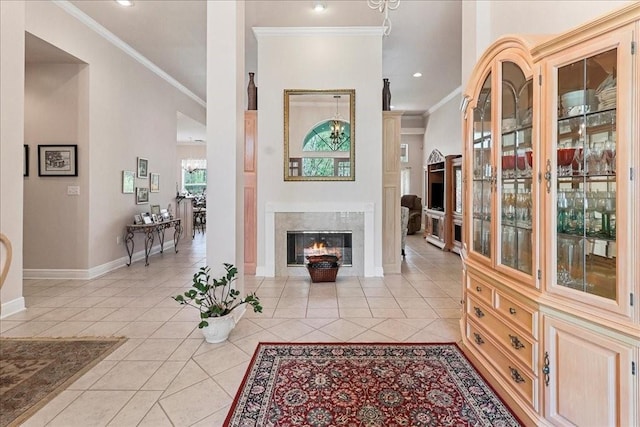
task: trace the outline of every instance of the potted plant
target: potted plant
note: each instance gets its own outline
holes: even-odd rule
[[[262,307],[259,300],[255,293],[251,293],[238,300],[240,292],[232,286],[238,271],[236,267],[228,263],[224,263],[225,273],[219,279],[211,278],[210,268],[206,266],[201,268],[194,274],[191,288],[183,294],[173,297],[178,303],[199,309],[201,321],[198,326],[202,330],[207,342],[212,343],[218,343],[226,340],[229,334],[243,315],[246,309],[245,303],[253,307],[254,312],[262,312]]]

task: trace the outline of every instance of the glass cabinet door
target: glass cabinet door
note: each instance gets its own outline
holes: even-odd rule
[[[491,73],[489,73],[482,87],[478,101],[473,111],[473,149],[472,153],[473,163],[472,192],[472,251],[490,258],[491,250],[491,210],[493,175],[491,156],[492,147],[491,120]]]
[[[555,159],[557,169],[556,192],[556,234],[557,266],[556,285],[613,300],[617,300],[617,229],[616,225],[617,155],[616,121],[618,100],[616,66],[618,62],[618,49],[612,49],[557,68],[558,90],[557,96],[558,102]]]
[[[533,87],[531,79],[527,79],[518,65],[508,61],[502,63],[501,122],[501,142],[500,146],[501,172],[498,179],[498,188],[500,195],[499,221],[500,251],[499,262],[504,265],[530,275],[533,268],[533,246],[532,223],[534,207],[532,203],[533,169],[532,127],[533,111]]]

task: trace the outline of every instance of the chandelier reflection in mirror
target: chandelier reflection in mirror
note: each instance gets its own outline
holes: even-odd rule
[[[336,114],[331,122],[329,140],[328,144],[331,150],[334,151],[342,150],[346,149],[348,145],[349,137],[345,132],[345,123],[342,119],[339,112],[339,107],[338,103],[341,97],[340,95],[334,95],[334,99],[336,99]]]
[[[384,14],[384,18],[382,24],[384,28],[384,35],[387,36],[390,34],[392,25],[389,16],[389,10],[396,10],[399,6],[401,0],[367,0],[368,6],[372,9],[377,10],[383,14]]]

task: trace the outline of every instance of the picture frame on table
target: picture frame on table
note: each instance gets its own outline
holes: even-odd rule
[[[134,223],[135,225],[139,225],[143,224],[143,220],[141,214],[138,214],[134,215]]]
[[[141,214],[143,222],[145,225],[148,224],[153,224],[153,220],[151,216],[151,215],[147,212]]]
[[[147,187],[136,187],[136,204],[144,204],[149,203],[149,188]]]
[[[148,178],[149,176],[148,162],[149,162],[147,158],[138,157],[137,160],[137,178]]]
[[[150,206],[151,210],[151,214],[154,214],[159,215],[161,213],[160,206],[161,205],[152,205]]]
[[[163,221],[167,221],[171,219],[171,217],[169,211],[166,209],[161,209],[160,214]]]
[[[38,176],[45,176],[60,177],[65,176],[78,176],[77,145],[63,144],[58,145],[38,145]]]
[[[133,194],[135,186],[135,171],[122,170],[122,194]]]
[[[159,192],[160,182],[160,174],[158,173],[150,173],[150,192]]]
[[[28,178],[29,174],[29,146],[26,144],[24,144],[24,148],[23,167],[23,176]]]

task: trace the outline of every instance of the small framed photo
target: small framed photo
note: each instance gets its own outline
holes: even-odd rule
[[[167,221],[171,219],[170,215],[167,209],[161,209],[160,214],[163,220],[163,221]]]
[[[160,174],[158,173],[150,173],[150,192],[159,192],[160,178]]]
[[[38,176],[78,176],[77,145],[38,145]]]
[[[137,159],[137,177],[140,178],[148,178],[149,176],[148,163],[148,159],[139,157]]]
[[[28,178],[29,174],[29,146],[25,144],[24,145],[23,168],[23,176]]]
[[[154,214],[159,215],[161,213],[160,206],[161,205],[151,205],[151,213]]]
[[[135,172],[131,171],[123,170],[122,173],[122,193],[126,194],[130,194],[134,193],[135,181]]]
[[[136,187],[136,204],[144,204],[149,202],[149,188],[145,187]]]
[[[134,214],[134,223],[135,225],[139,225],[143,224],[143,220],[141,215],[140,214],[136,214],[135,216]]]
[[[153,220],[150,214],[148,213],[142,213],[142,219],[144,224],[152,224],[153,222]]]

